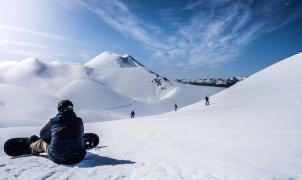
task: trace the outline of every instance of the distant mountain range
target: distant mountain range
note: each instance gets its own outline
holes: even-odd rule
[[[204,86],[224,87],[229,87],[237,83],[238,82],[243,80],[249,76],[239,76],[241,77],[223,78],[202,78],[184,79],[176,79],[176,81],[181,83],[188,84]]]

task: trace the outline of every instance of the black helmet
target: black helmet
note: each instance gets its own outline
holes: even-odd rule
[[[65,111],[65,110],[69,109],[73,109],[73,103],[71,101],[67,100],[63,100],[59,102],[57,108],[59,112]]]

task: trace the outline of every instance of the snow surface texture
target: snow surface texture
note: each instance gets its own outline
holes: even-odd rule
[[[165,78],[147,69],[132,57],[128,55],[121,56],[117,54],[109,52],[105,52],[83,65],[79,64],[58,62],[44,62],[36,58],[31,57],[22,61],[16,61],[0,62],[0,112],[1,116],[0,123],[0,127],[10,126],[41,125],[56,113],[57,102],[61,99],[69,99],[73,101],[79,116],[83,118],[84,122],[101,122],[99,121],[122,119],[127,118],[133,109],[136,113],[137,117],[167,112],[172,111],[176,102],[180,108],[198,101],[207,95],[211,95],[223,89],[221,88],[199,87],[180,84]]]
[[[73,166],[66,166],[58,165],[47,159],[40,156],[11,158],[5,155],[2,149],[0,153],[0,179],[135,179],[186,179],[200,179],[213,180],[220,179],[241,180],[258,179],[295,180],[302,179],[302,119],[301,103],[302,99],[302,52],[271,66],[227,89],[211,97],[209,106],[205,106],[203,101],[170,113],[134,119],[101,122],[97,123],[85,123],[85,132],[95,132],[101,136],[100,146],[90,151],[82,162]],[[2,148],[5,139],[18,136],[27,136],[39,132],[39,127],[14,127],[0,129],[0,143]]]

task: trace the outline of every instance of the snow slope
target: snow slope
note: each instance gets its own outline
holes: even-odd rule
[[[116,67],[129,67],[127,68],[134,67],[145,67],[137,61],[131,56],[129,55],[125,55],[121,56],[115,53],[105,51],[91,60],[85,64],[85,66],[93,68],[96,68],[101,66],[104,67],[111,67],[109,68]]]
[[[302,96],[302,53],[300,53],[267,68],[237,84],[215,95],[210,98],[211,106],[205,106],[203,101],[184,108],[177,112],[172,112],[160,115],[124,120],[93,123],[85,123],[86,132],[97,132],[101,137],[101,143],[98,148],[90,151],[82,162],[73,166],[67,166],[57,165],[45,158],[39,157],[28,157],[10,158],[0,151],[0,178],[5,179],[151,179],[204,179],[208,180],[219,179],[243,180],[256,179],[302,179],[302,148],[301,144],[302,134],[301,108]],[[1,148],[6,138],[18,136],[28,136],[39,131],[39,127],[0,128],[0,142]]]
[[[33,91],[21,86],[5,84],[0,84],[0,127],[15,126],[21,126],[25,124],[33,126],[33,125],[37,125],[36,119],[47,119],[57,111],[53,108],[51,108],[51,105],[57,103],[58,99],[43,93]],[[34,116],[36,118],[26,118],[30,116]]]
[[[259,104],[266,104],[267,100],[281,103],[270,107],[268,107],[273,112],[276,105],[280,105],[285,108],[294,103],[300,103],[301,96],[298,95],[302,92],[301,86],[302,82],[301,63],[302,65],[302,53],[298,53],[300,54],[295,55],[265,69],[236,84],[230,88],[224,90],[217,94],[212,97],[212,101],[216,104],[222,104],[226,103],[231,104],[236,104],[250,102],[260,102]],[[183,109],[191,109],[195,107],[198,108],[198,104],[189,106]],[[293,93],[295,95],[295,99],[290,99]],[[279,102],[283,100],[285,102]]]
[[[0,111],[4,111],[9,114],[19,114],[21,115],[9,117],[12,119],[10,126],[34,125],[42,125],[46,119],[49,119],[50,115],[55,113],[57,102],[61,99],[69,99],[73,101],[78,114],[82,116],[85,122],[95,122],[127,118],[133,109],[138,116],[157,114],[167,112],[172,110],[175,102],[181,107],[198,101],[206,95],[211,95],[223,89],[221,88],[201,87],[187,86],[179,84],[161,76],[149,70],[129,55],[125,55],[121,56],[117,54],[109,52],[105,52],[83,65],[75,63],[57,62],[45,62],[36,58],[31,57],[21,61],[14,61],[0,62],[0,84],[6,85],[6,90],[1,91],[0,100],[1,104],[10,104],[14,101],[17,106],[5,106],[5,109],[1,108]],[[50,100],[43,98],[41,102],[34,94],[42,94]],[[32,109],[31,113],[20,113],[25,108]],[[10,93],[15,91],[16,86],[20,92],[14,94]],[[5,119],[0,119],[0,125],[4,123]],[[26,94],[26,101],[21,97]],[[29,99],[37,99],[32,101]],[[27,92],[22,92],[22,89]]]

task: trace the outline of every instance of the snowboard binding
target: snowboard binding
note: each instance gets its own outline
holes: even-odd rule
[[[98,135],[97,135],[93,133],[85,133],[83,136],[86,150],[87,149],[91,149],[97,147],[97,146],[99,143],[99,139]]]

